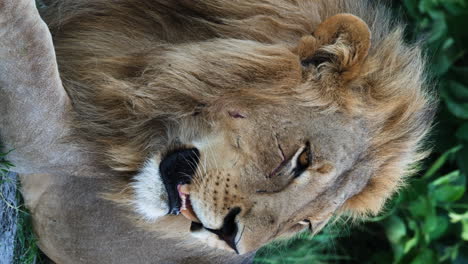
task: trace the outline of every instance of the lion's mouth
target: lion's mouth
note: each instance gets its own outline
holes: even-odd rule
[[[191,204],[190,197],[190,185],[186,184],[183,185],[178,185],[177,188],[181,202],[181,206],[180,211],[185,217],[193,222],[201,223],[194,211]]]
[[[181,213],[190,220],[194,221],[198,221],[198,219],[193,211],[190,200],[189,190],[189,186],[198,164],[200,155],[198,149],[194,148],[189,149],[184,149],[173,151],[166,155],[160,164],[159,168],[161,177],[166,189],[168,196],[168,201],[169,209],[168,214],[178,215]]]

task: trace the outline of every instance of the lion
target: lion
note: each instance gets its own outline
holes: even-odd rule
[[[0,44],[11,48],[2,54],[1,88],[3,93],[0,135],[7,148],[15,148],[10,157],[21,176],[26,204],[31,211],[40,249],[55,263],[250,263],[257,249],[275,239],[288,237],[304,230],[316,234],[332,219],[343,216],[359,218],[377,214],[428,153],[422,145],[432,122],[435,106],[425,75],[424,58],[419,44],[406,44],[403,40],[403,25],[392,19],[385,7],[365,0],[236,0],[138,0],[49,0],[40,11],[44,24],[31,0],[7,0],[0,5],[3,29]]]

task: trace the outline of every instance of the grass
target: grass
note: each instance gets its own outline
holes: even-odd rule
[[[39,249],[36,244],[36,239],[33,233],[30,215],[24,205],[20,192],[18,191],[19,187],[17,187],[16,194],[16,204],[6,199],[6,197],[0,192],[0,203],[4,203],[9,208],[13,211],[16,216],[17,221],[15,238],[13,264],[41,264],[43,259]],[[11,184],[19,186],[19,182],[14,178],[7,176],[9,169],[15,166],[5,159],[8,153],[0,153],[0,184]]]
[[[43,257],[36,243],[36,238],[33,232],[30,214],[26,210],[26,209],[22,203],[22,198],[18,191],[17,198],[21,205],[19,209],[15,245],[15,249],[14,264],[39,264],[44,263]]]
[[[288,240],[276,241],[264,247],[258,251],[255,260],[254,264],[281,264],[285,263],[306,264],[314,263],[317,264],[323,264],[333,262],[346,262],[350,258],[343,254],[343,250],[340,245],[336,243],[337,240],[349,236],[349,231],[344,224],[339,222],[339,220],[328,225],[318,234],[313,237],[306,232],[300,233],[293,238]]]

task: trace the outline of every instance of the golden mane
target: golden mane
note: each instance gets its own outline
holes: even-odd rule
[[[403,26],[392,19],[386,9],[362,0],[349,1],[341,0],[296,1],[288,0],[248,0],[242,1],[220,0],[193,1],[187,0],[140,0],[136,1],[96,1],[80,9],[80,3],[63,5],[49,10],[60,10],[60,15],[46,10],[43,14],[52,31],[64,86],[72,100],[76,114],[73,123],[77,137],[91,143],[96,152],[104,153],[103,162],[116,170],[132,173],[136,171],[151,151],[168,142],[174,129],[188,117],[193,117],[206,106],[238,100],[253,104],[290,101],[322,111],[336,111],[348,114],[350,118],[360,115],[367,121],[370,138],[370,147],[363,159],[371,160],[376,172],[362,191],[348,201],[343,209],[356,214],[377,213],[386,201],[403,183],[405,175],[411,174],[415,164],[425,155],[421,143],[430,126],[434,111],[434,104],[427,86],[424,61],[418,44],[405,44],[403,40]],[[360,70],[359,76],[346,84],[331,82],[319,89],[310,89],[298,83],[297,66],[283,56],[273,56],[295,48],[302,37],[311,34],[324,19],[338,13],[349,13],[359,17],[368,24],[372,35],[369,53]],[[337,45],[321,48],[343,61],[351,60],[348,50]],[[209,52],[200,50],[192,43],[201,41],[214,48]],[[268,68],[268,74],[256,74],[257,67]],[[235,69],[249,67],[249,74],[242,75]],[[169,69],[163,73],[158,70],[162,65]],[[231,69],[226,70],[222,63],[233,65]],[[324,78],[334,73],[322,72]],[[233,54],[239,54],[239,60],[233,59]],[[228,54],[231,61],[222,61]],[[265,57],[269,58],[267,66],[264,62]],[[185,55],[172,60],[171,56],[180,56]]]

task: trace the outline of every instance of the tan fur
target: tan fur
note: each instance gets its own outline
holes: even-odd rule
[[[98,154],[97,166],[109,166],[116,174],[112,185],[116,191],[107,197],[127,206],[132,217],[137,217],[131,210],[135,193],[129,184],[148,158],[163,155],[176,147],[198,147],[201,152],[200,162],[190,188],[194,209],[205,227],[219,228],[225,215],[234,207],[242,208],[237,222],[244,232],[238,246],[240,253],[253,251],[276,237],[302,230],[296,223],[309,218],[315,233],[321,229],[332,216],[344,213],[359,216],[378,213],[386,201],[402,184],[417,162],[424,157],[421,143],[430,126],[434,106],[425,83],[423,59],[418,46],[403,43],[401,25],[390,21],[388,13],[382,8],[363,1],[325,0],[316,1],[260,0],[227,1],[222,0],[188,1],[143,0],[139,1],[65,1],[50,2],[43,15],[52,32],[62,81],[73,105],[73,118],[69,123],[74,134],[67,140],[80,143],[83,149]],[[148,230],[174,238],[191,241],[182,230],[186,230],[188,223],[180,218],[163,217],[159,222],[138,224]],[[292,179],[285,167],[277,167],[286,159],[293,158],[307,141],[311,143],[313,163],[300,177]],[[223,247],[206,232],[194,232],[195,236],[217,247]],[[233,118],[233,113],[239,113],[243,118]]]
[[[80,124],[79,128],[90,141],[100,144],[101,149],[109,154],[106,163],[117,169],[133,171],[141,166],[141,160],[153,149],[157,149],[167,141],[163,131],[148,128],[192,115],[201,106],[206,109],[220,101],[243,101],[247,95],[253,101],[294,103],[336,111],[341,109],[369,121],[372,141],[366,159],[374,159],[379,168],[364,192],[347,203],[352,210],[378,212],[384,202],[399,185],[406,169],[421,157],[417,156],[418,144],[426,131],[431,111],[428,96],[421,88],[424,82],[422,57],[418,48],[403,44],[401,26],[390,23],[385,12],[362,1],[351,2],[331,1],[302,1],[296,4],[288,1],[245,1],[236,4],[220,1],[207,1],[194,5],[184,1],[168,2],[142,2],[145,7],[154,5],[155,9],[147,10],[127,2],[116,5],[98,1],[79,11],[62,11],[61,16],[49,16],[56,41],[56,47],[67,89],[76,102]],[[365,23],[350,15],[340,22],[332,21],[316,30],[315,34],[324,35],[314,46],[333,55],[340,64],[331,65],[320,72],[322,81],[318,86],[315,80],[301,82],[295,59],[286,49],[295,49],[300,38],[312,34],[317,22],[337,12],[348,12],[362,17],[371,26],[372,42],[368,56],[369,43]],[[361,69],[341,78],[353,80],[349,83],[337,83],[335,71],[344,71],[344,63],[356,64]],[[335,44],[327,45],[336,30],[328,27],[334,27],[349,33],[349,42],[339,39]],[[239,53],[239,61],[233,58],[222,63],[235,65],[233,69],[226,69],[221,65],[215,66],[213,58],[223,61],[227,55]],[[257,75],[243,76],[236,67],[249,67],[255,72],[256,63],[268,69],[257,70]],[[235,41],[223,43],[214,38],[254,39],[259,42]],[[162,24],[164,11],[173,14],[173,20]],[[223,70],[218,77],[210,71],[217,67]],[[193,30],[181,25],[182,21],[202,31]],[[261,62],[254,54],[272,57]],[[197,47],[197,41],[211,40],[202,47]],[[362,34],[363,44],[354,44]],[[309,57],[315,48],[308,46]],[[265,15],[255,16],[260,9]],[[220,96],[221,90],[231,94]],[[252,55],[245,62],[240,58]],[[169,72],[159,67],[171,67]],[[112,14],[98,17],[93,14]],[[147,30],[155,26],[153,34]],[[200,65],[200,61],[208,61],[206,65]],[[258,88],[250,88],[256,82]],[[213,52],[204,53],[205,49]]]

